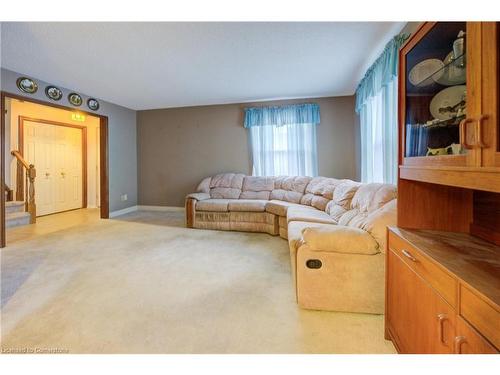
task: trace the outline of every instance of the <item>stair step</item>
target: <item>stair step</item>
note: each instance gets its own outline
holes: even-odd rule
[[[24,212],[24,201],[8,201],[10,202],[5,202],[6,204],[6,213],[23,212]]]
[[[6,228],[10,228],[29,224],[30,222],[30,214],[26,212],[16,212],[12,213],[6,214]]]

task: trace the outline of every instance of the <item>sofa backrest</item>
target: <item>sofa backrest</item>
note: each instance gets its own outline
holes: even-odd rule
[[[332,198],[326,206],[325,210],[332,218],[337,223],[344,214],[351,209],[351,202],[355,194],[359,188],[362,184],[361,183],[349,180],[342,180],[334,189]]]
[[[274,178],[274,188],[271,192],[270,197],[271,200],[280,200],[289,202],[294,203],[300,203],[303,196],[306,188],[308,184],[312,179],[311,177],[303,176],[280,176]]]
[[[301,204],[311,206],[323,211],[325,211],[326,207],[333,197],[334,190],[343,180],[333,178],[319,177],[314,177],[309,183],[306,188],[305,193],[300,202]]]
[[[208,184],[208,192],[212,198],[217,199],[221,198],[224,199],[239,199],[241,194],[244,179],[246,175],[239,173],[223,173],[211,177],[209,181],[204,184]],[[202,187],[206,189],[206,185]]]
[[[269,200],[271,192],[274,188],[274,182],[275,178],[273,177],[245,176],[243,180],[242,191],[239,198],[242,199],[254,199]]]

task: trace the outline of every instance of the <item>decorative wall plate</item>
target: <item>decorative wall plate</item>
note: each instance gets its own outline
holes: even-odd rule
[[[427,59],[420,62],[413,67],[410,72],[408,76],[410,83],[418,87],[422,87],[427,86],[432,84],[436,81],[440,79],[443,74],[443,70],[444,64],[441,60],[437,59]]]
[[[82,98],[79,94],[75,93],[71,93],[68,95],[68,99],[71,104],[75,106],[81,106],[81,105],[83,102]]]
[[[53,86],[47,86],[45,90],[45,93],[47,97],[55,101],[58,101],[62,98],[63,94],[61,90],[57,87]]]
[[[433,97],[430,104],[430,111],[434,118],[442,120],[447,120],[457,116],[457,112],[449,111],[444,110],[447,108],[456,106],[457,104],[466,99],[466,85],[458,85],[449,87],[442,90]]]
[[[33,94],[37,92],[38,88],[38,87],[37,83],[33,80],[29,78],[25,77],[21,77],[16,80],[16,84],[20,91],[25,92],[23,93]]]
[[[93,98],[89,98],[87,101],[87,104],[88,108],[94,111],[96,111],[98,110],[100,106],[98,101],[97,100]]]

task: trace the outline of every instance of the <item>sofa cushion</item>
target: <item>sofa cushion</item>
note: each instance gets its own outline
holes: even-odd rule
[[[230,201],[231,200],[225,199],[206,199],[208,200],[197,201],[196,204],[195,209],[198,211],[203,211],[224,212],[228,212],[228,205]]]
[[[270,191],[274,189],[274,178],[272,177],[248,176],[245,176],[243,180],[242,191],[253,191],[257,192],[262,191]]]
[[[267,202],[269,201],[263,200],[240,199],[239,199],[237,200],[233,200],[228,203],[228,211],[233,211],[254,212],[265,212]]]
[[[244,176],[246,175],[237,173],[223,173],[212,177],[209,184],[210,190],[210,194],[211,198],[218,199],[237,199],[240,197]]]
[[[277,215],[286,217],[288,208],[294,206],[298,206],[298,207],[302,206],[300,204],[283,201],[277,200],[272,200],[267,202],[266,209],[267,212],[270,212]]]
[[[397,189],[395,185],[378,183],[372,183],[368,184],[361,184],[357,190],[351,202],[351,209],[357,209],[361,212],[371,212],[381,207],[393,199],[397,198]]]
[[[243,181],[245,175],[240,173],[221,173],[223,174],[218,174],[212,177],[210,181],[210,188],[233,188],[241,190],[242,189]]]
[[[306,187],[309,182],[312,178],[305,176],[296,176],[294,177],[280,176],[274,178],[274,188],[271,192],[270,197],[271,200],[278,200],[290,202],[295,203],[299,203],[304,193]]]
[[[218,187],[210,189],[210,194],[211,198],[218,199],[239,199],[239,198],[241,194],[241,189],[222,187]]]
[[[210,185],[212,177],[206,177],[201,181],[196,190],[196,192],[205,193],[209,193],[210,191]]]
[[[365,217],[362,223],[360,223],[360,228],[370,233],[378,243],[381,252],[386,253],[386,246],[387,226],[395,226],[397,223],[397,200],[393,199],[378,209],[372,212]]]
[[[323,211],[318,210],[312,207],[302,206],[293,206],[288,208],[287,213],[287,219],[288,223],[295,221],[301,221],[310,222],[331,224],[335,224],[335,222],[328,214]]]
[[[351,254],[373,255],[379,253],[379,246],[376,240],[367,232],[361,229],[336,225],[327,227],[305,228],[302,232],[302,238],[304,243],[308,245],[309,249],[313,251],[331,252]]]
[[[350,208],[352,199],[361,184],[353,181],[345,180],[337,185],[334,190],[333,194],[332,199],[327,205],[325,211],[338,223],[342,215],[347,212]]]
[[[343,180],[334,179],[334,178],[319,177],[315,177],[310,181],[305,190],[305,195],[301,199],[300,203],[304,205],[308,205],[324,211],[332,198],[336,186],[340,184]]]
[[[250,199],[265,200],[269,200],[270,196],[270,191],[242,191],[239,197],[241,199]]]
[[[242,191],[239,199],[256,199],[269,200],[270,194],[274,187],[274,177],[245,176],[243,182]]]

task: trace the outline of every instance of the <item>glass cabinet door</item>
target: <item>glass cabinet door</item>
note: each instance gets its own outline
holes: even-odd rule
[[[468,76],[467,72],[468,60],[467,48],[474,48],[467,45],[467,22],[437,22],[418,40],[404,56],[403,74],[405,79],[404,90],[404,105],[402,111],[404,119],[404,159],[418,157],[423,158],[427,161],[441,159],[449,157],[464,163],[467,155],[474,148],[473,131],[475,124],[471,120],[464,121],[468,116]]]

